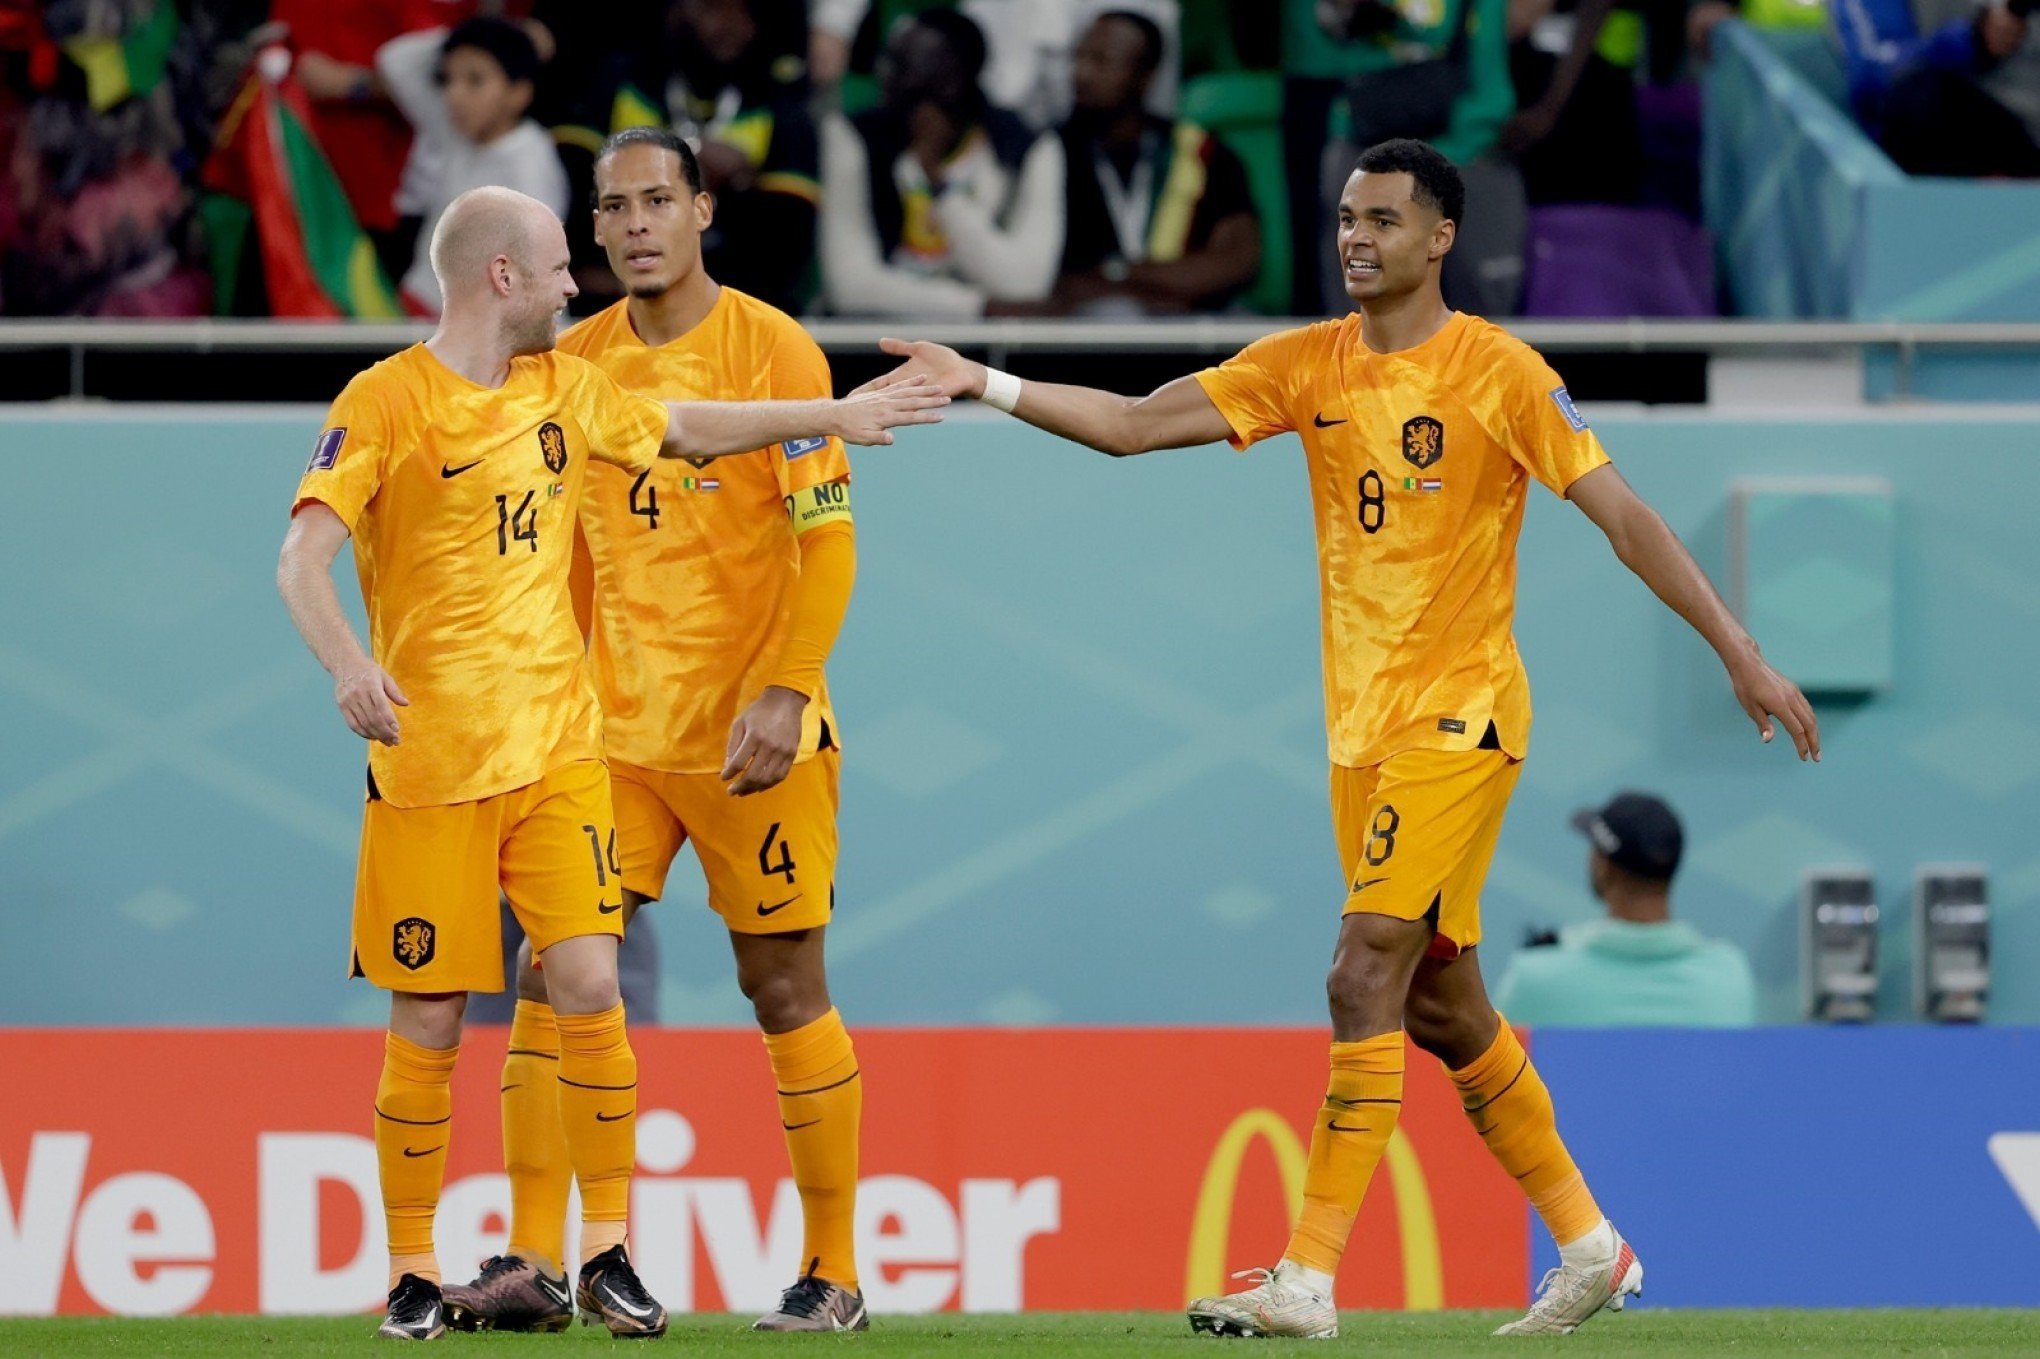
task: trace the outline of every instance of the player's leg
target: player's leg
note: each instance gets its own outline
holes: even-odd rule
[[[473,1283],[446,1289],[449,1324],[461,1329],[552,1330],[565,1326],[572,1317],[571,1297],[562,1268],[566,1222],[573,1171],[560,1118],[558,1072],[560,1045],[557,1021],[527,938],[520,948],[516,983],[518,998],[501,1083],[502,1133],[512,1208],[508,1248],[504,1255],[489,1259]],[[660,791],[673,778],[617,762],[609,767],[623,890],[621,919],[626,928],[639,906],[661,895],[665,876],[683,838],[683,828]],[[610,874],[605,847],[604,874]]]
[[[863,1086],[851,1037],[829,997],[824,955],[825,928],[832,915],[837,842],[838,755],[824,749],[773,788],[738,800],[714,776],[688,777],[683,812],[708,879],[711,904],[728,926],[741,990],[752,1003],[770,1062],[789,1159],[803,1208],[804,1239],[798,1279],[783,1294],[778,1308],[755,1322],[756,1329],[797,1331],[863,1329],[868,1323],[857,1274],[853,1238]]]
[[[559,1037],[558,1094],[560,1123],[582,1200],[580,1304],[585,1320],[601,1319],[615,1335],[651,1336],[664,1333],[666,1312],[649,1296],[629,1262],[626,1244],[630,1181],[635,1155],[637,1064],[628,1040],[617,980],[616,949],[622,930],[622,901],[608,771],[599,761],[581,761],[557,769],[532,788],[523,791],[499,850],[501,879],[539,962]]]
[[[388,1311],[378,1334],[397,1339],[431,1339],[443,1330],[443,1309],[432,1229],[442,1186],[452,1107],[451,1084],[468,990],[501,989],[500,923],[495,911],[493,855],[494,800],[443,807],[397,809],[372,796],[365,811],[353,922],[353,971],[391,992],[390,1026],[374,1104],[375,1142],[390,1254]]]
[[[1328,992],[1333,1028],[1328,1088],[1312,1137],[1301,1213],[1283,1258],[1259,1285],[1242,1293],[1198,1301],[1189,1311],[1194,1328],[1228,1334],[1323,1337],[1337,1334],[1332,1282],[1365,1192],[1394,1132],[1400,1108],[1404,1065],[1403,1015],[1412,976],[1430,949],[1458,947],[1462,926],[1444,929],[1444,890],[1455,865],[1477,846],[1484,825],[1482,804],[1467,801],[1472,771],[1486,766],[1468,755],[1421,750],[1400,754],[1372,769],[1333,768],[1330,786],[1334,828],[1349,886]]]
[[[1625,1297],[1642,1291],[1642,1265],[1600,1210],[1557,1130],[1554,1105],[1547,1087],[1512,1029],[1494,1009],[1485,990],[1475,948],[1450,959],[1427,958],[1417,970],[1404,1017],[1412,1041],[1444,1062],[1476,1131],[1503,1167],[1518,1181],[1561,1250],[1561,1268],[1548,1278],[1528,1315],[1499,1332],[1509,1334],[1569,1332],[1604,1307],[1620,1311]]]

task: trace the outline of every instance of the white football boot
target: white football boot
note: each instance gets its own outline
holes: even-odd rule
[[[1298,1267],[1284,1260],[1274,1270],[1254,1269],[1233,1274],[1233,1279],[1252,1278],[1255,1286],[1220,1297],[1199,1299],[1191,1304],[1187,1313],[1193,1330],[1221,1336],[1329,1339],[1338,1335],[1338,1316],[1331,1299],[1320,1296],[1297,1279]]]
[[[1548,1272],[1539,1287],[1539,1295],[1523,1318],[1496,1329],[1494,1335],[1570,1334],[1600,1310],[1621,1311],[1626,1298],[1642,1293],[1643,1269],[1632,1247],[1616,1232],[1613,1259],[1591,1267],[1560,1266]]]

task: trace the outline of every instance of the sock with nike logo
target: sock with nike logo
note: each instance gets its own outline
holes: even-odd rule
[[[1489,1150],[1521,1186],[1558,1244],[1563,1246],[1585,1237],[1602,1223],[1604,1217],[1557,1131],[1553,1103],[1547,1088],[1504,1016],[1489,1050],[1465,1068],[1448,1073],[1459,1090],[1463,1108]]]
[[[560,1036],[553,1011],[546,1003],[519,999],[515,1009],[501,1083],[502,1136],[505,1166],[511,1187],[511,1216],[508,1253],[549,1267],[563,1259],[566,1217],[573,1170],[561,1121],[559,1091]]]
[[[763,1035],[774,1075],[790,1161],[803,1207],[806,1240],[800,1257],[819,1277],[854,1292],[858,1287],[852,1231],[858,1170],[862,1085],[852,1043],[838,1011],[833,1008],[819,1018],[791,1032]]]
[[[1385,1151],[1399,1117],[1404,1075],[1404,1034],[1399,1030],[1361,1040],[1331,1043],[1329,1088],[1313,1130],[1304,1187],[1304,1205],[1283,1258],[1326,1275],[1336,1275],[1352,1226],[1372,1176]]]
[[[587,1015],[554,1014],[559,1041],[558,1101],[560,1121],[582,1201],[583,1217],[580,1250],[582,1264],[625,1240],[630,1180],[634,1161],[638,1067],[626,1033],[624,1006],[620,1003],[607,1010]]]
[[[452,1108],[450,1081],[459,1049],[430,1050],[391,1033],[386,1034],[385,1059],[375,1098],[374,1136],[390,1254],[389,1287],[393,1289],[404,1273],[437,1282],[441,1280],[433,1241],[433,1225],[442,1185]]]

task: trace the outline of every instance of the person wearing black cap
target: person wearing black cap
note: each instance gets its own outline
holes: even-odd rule
[[[1744,1028],[1755,1022],[1755,987],[1748,961],[1732,943],[1705,938],[1689,925],[1671,919],[1670,888],[1683,852],[1683,832],[1677,816],[1663,800],[1642,792],[1623,792],[1601,807],[1578,811],[1571,824],[1590,841],[1589,880],[1593,893],[1608,908],[1606,918],[1564,928],[1556,946],[1527,948],[1516,955],[1496,987],[1495,1002],[1514,1022],[1531,1026]]]

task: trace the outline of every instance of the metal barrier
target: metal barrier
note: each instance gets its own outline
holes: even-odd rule
[[[2040,353],[2040,323],[1947,323],[1702,321],[1639,319],[1602,321],[1519,321],[1510,330],[1545,353],[1742,356],[1796,352],[1889,353],[1897,366],[1897,394],[1909,391],[1908,376],[1919,353],[1929,350],[2013,350]],[[61,389],[11,395],[88,397],[87,361],[157,354],[242,356],[275,359],[293,355],[383,356],[424,338],[431,330],[422,323],[335,323],[252,320],[100,321],[23,319],[0,322],[0,352],[59,351],[67,356],[68,381],[49,384]],[[819,319],[805,325],[830,357],[874,354],[880,337],[897,335],[937,341],[981,355],[996,366],[1026,354],[1215,356],[1229,354],[1267,333],[1308,323],[1310,318],[1209,317],[1183,320],[914,322]]]

